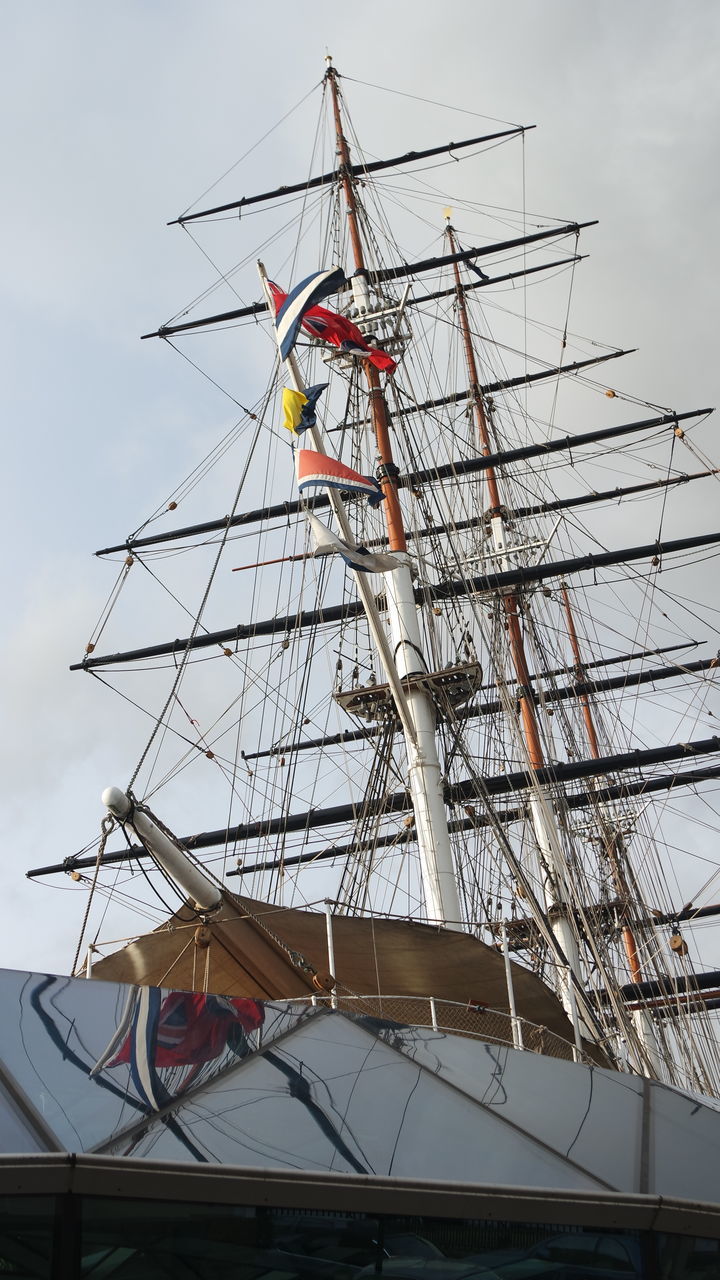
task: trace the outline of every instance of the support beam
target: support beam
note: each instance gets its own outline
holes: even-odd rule
[[[555,239],[571,234],[577,234],[586,227],[597,225],[597,220],[587,222],[566,224],[543,231],[480,247],[474,247],[456,254],[444,255],[414,263],[364,273],[370,285],[378,285],[390,281],[439,270],[455,262],[465,262],[551,239]],[[182,332],[186,332],[264,313],[268,310],[267,304],[258,302],[246,307],[234,309],[197,320],[175,325],[163,325],[158,330],[141,335],[142,340],[157,337],[166,338]]]
[[[378,807],[368,810],[363,803],[340,805],[215,830],[181,838],[182,845],[193,850],[208,849],[236,842],[257,841],[276,834],[307,833],[323,827],[353,823],[361,812],[390,814],[406,812],[411,808],[407,792],[398,792],[390,796]],[[595,776],[664,761],[675,760],[702,753],[711,754],[720,750],[720,738],[624,754],[599,760],[572,762],[544,770],[543,782],[566,782],[576,778]],[[642,778],[563,796],[563,805],[571,810],[589,807],[599,802],[650,794],[720,779],[719,765],[672,773],[656,778]],[[528,774],[523,773],[497,775],[484,781],[485,788],[489,795],[516,793],[526,787]],[[30,870],[25,874],[31,878],[95,866],[95,855],[85,857],[71,856],[63,862]],[[476,798],[477,784],[471,779],[449,788],[447,801],[461,804]],[[102,865],[139,859],[148,856],[142,846],[103,855]],[[480,812],[454,830],[487,826],[487,821]],[[525,815],[524,798],[522,808],[499,812],[501,820],[514,821]]]
[[[639,560],[651,561],[655,558],[717,544],[720,540],[719,532],[606,552],[592,553],[566,560],[435,584],[415,591],[415,602],[420,605],[442,600],[502,590],[508,587],[525,587],[537,582]],[[70,670],[84,670],[165,656],[174,656],[188,649],[202,649],[220,645],[236,644],[259,636],[284,635],[297,630],[351,619],[362,615],[364,611],[361,601],[350,601],[343,604],[285,615],[248,624],[241,623],[226,629],[107,655],[85,655],[82,661],[71,665]]]
[[[339,181],[345,172],[344,168],[330,171],[323,174],[294,184],[286,185],[255,195],[243,197],[238,200],[192,213],[185,213],[166,225],[181,225],[227,212],[238,211],[240,215],[244,207],[331,185]],[[523,134],[536,126],[517,126],[512,128],[419,151],[411,151],[390,159],[350,165],[349,170],[351,175],[363,178],[370,174],[478,145]]]
[[[642,430],[660,428],[665,425],[673,425],[690,418],[706,416],[714,411],[710,408],[659,417],[559,438],[537,445],[526,446],[518,450],[506,450],[469,459],[459,459],[443,466],[407,474],[398,478],[398,486],[411,489],[419,485],[482,471],[519,460],[527,460],[561,450],[571,451],[582,446]],[[299,500],[283,502],[232,517],[225,517],[164,533],[140,538],[129,537],[122,543],[96,551],[96,556],[118,553],[177,539],[223,530],[229,527],[243,526],[272,519],[287,519],[302,512],[307,506],[316,511],[330,506],[329,499],[322,495],[315,498],[312,503]]]

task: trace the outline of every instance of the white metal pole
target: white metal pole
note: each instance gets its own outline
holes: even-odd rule
[[[435,731],[435,709],[431,696],[420,687],[403,688],[402,679],[414,671],[426,669],[422,655],[420,630],[408,559],[399,569],[384,575],[392,648],[384,630],[365,574],[355,572],[355,578],[373,638],[377,646],[403,729],[409,758],[409,786],[413,804],[427,917],[453,930],[462,930],[461,910],[447,820]],[[328,490],[329,498],[343,537],[353,543],[353,537],[342,501],[334,490]],[[355,304],[361,313],[369,309],[365,277],[355,276],[352,281]],[[294,388],[302,392],[303,382],[295,357],[291,354],[284,362]],[[258,262],[258,270],[271,315],[275,313],[264,265]],[[318,430],[312,427],[308,433],[317,452],[326,453]]]
[[[221,906],[221,891],[187,856],[179,842],[172,840],[144,811],[133,807],[127,795],[117,787],[110,787],[103,792],[102,801],[112,815],[132,830],[153,855],[159,864],[200,911],[212,912]]]
[[[575,995],[572,970],[568,969],[566,975],[566,985],[567,995],[574,1035],[574,1060],[578,1062],[582,1061],[582,1042],[580,1024]]]
[[[418,684],[407,688],[407,699],[415,730],[415,741],[407,743],[409,762],[408,778],[416,822],[416,830],[427,916],[443,923],[452,930],[462,930],[462,914],[448,826],[436,737],[436,719],[434,703],[428,693]],[[404,565],[386,577],[385,588],[395,662],[400,678],[423,673],[426,669],[422,651],[422,640],[410,569]]]
[[[432,1030],[438,1031],[438,1027],[436,1001],[434,996],[430,996],[429,1000]]]
[[[513,1043],[516,1048],[523,1049],[524,1045],[521,1024],[517,1015],[511,966],[506,925],[502,920],[501,925],[501,933],[502,945],[505,967],[505,972],[513,1038]]]
[[[332,912],[333,904],[331,900],[325,900],[326,929],[327,941],[328,970],[334,981],[336,977],[333,926],[333,919]],[[337,998],[335,984],[331,991],[331,1008],[337,1008]]]

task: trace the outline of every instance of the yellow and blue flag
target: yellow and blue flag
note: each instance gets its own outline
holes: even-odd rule
[[[283,426],[294,434],[299,435],[316,424],[316,407],[319,398],[328,383],[317,384],[302,391],[287,388],[283,388],[282,402],[284,415]]]

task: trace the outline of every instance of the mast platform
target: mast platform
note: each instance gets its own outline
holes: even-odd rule
[[[433,672],[419,672],[403,677],[401,683],[405,690],[421,689],[432,698],[439,716],[447,715],[450,710],[468,703],[482,686],[483,670],[479,663],[467,662]],[[395,715],[393,695],[389,684],[384,682],[355,687],[346,691],[337,690],[333,694],[333,698],[347,713],[368,721],[381,721]]]

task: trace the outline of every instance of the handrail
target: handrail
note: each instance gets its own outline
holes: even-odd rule
[[[546,1027],[504,1010],[491,1009],[480,1002],[460,1002],[428,996],[420,996],[348,993],[338,990],[332,996],[317,994],[288,999],[284,1004],[304,1004],[331,1008],[334,997],[337,1012],[354,1012],[354,1004],[360,1013],[445,1034],[454,1034],[507,1045],[525,1051],[597,1065],[594,1059],[584,1052],[579,1053],[574,1043]],[[422,1005],[426,1012],[422,1016]]]

